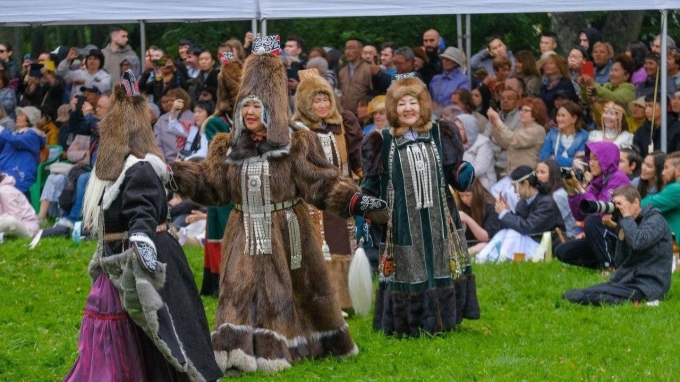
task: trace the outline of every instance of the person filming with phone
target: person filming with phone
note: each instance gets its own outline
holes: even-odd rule
[[[568,241],[557,246],[554,254],[561,262],[591,268],[607,268],[617,266],[614,257],[614,251],[616,244],[616,237],[613,231],[603,223],[603,215],[606,217],[614,211],[607,211],[590,202],[610,202],[613,190],[622,185],[630,185],[630,181],[625,173],[619,169],[619,163],[620,155],[618,147],[612,142],[586,142],[585,155],[589,172],[593,179],[585,187],[582,183],[585,178],[583,170],[563,168],[562,175],[568,195],[570,208],[577,221],[584,221],[585,238]]]
[[[657,208],[650,206],[640,207],[640,193],[631,185],[624,185],[613,190],[609,208],[614,208],[619,218],[616,224],[610,219],[602,219],[610,227],[617,227],[617,241],[614,261],[619,268],[611,275],[610,281],[584,289],[571,290],[564,293],[563,298],[572,302],[584,305],[620,304],[628,302],[653,301],[663,299],[670,288],[673,261],[671,232],[667,223]]]
[[[112,89],[112,84],[111,76],[103,69],[104,65],[104,56],[99,49],[91,49],[86,52],[74,47],[69,50],[67,57],[57,66],[56,74],[64,79],[65,83],[72,85],[71,94],[73,96],[82,94],[81,87],[89,88],[96,87],[102,93]],[[85,69],[70,70],[71,64],[77,57],[84,55]]]

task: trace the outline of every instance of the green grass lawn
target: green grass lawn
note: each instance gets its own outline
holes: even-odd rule
[[[570,288],[584,287],[604,281],[599,272],[564,266],[555,261],[545,264],[527,263],[477,266],[475,270],[482,313],[481,321],[465,321],[458,330],[437,337],[397,340],[372,331],[370,318],[351,318],[348,322],[354,339],[361,351],[358,356],[342,361],[327,359],[303,362],[275,377],[258,374],[244,376],[241,380],[314,381],[543,381],[670,381],[680,379],[679,347],[680,327],[680,279],[676,276],[668,299],[658,307],[623,306],[602,308],[575,306],[561,301],[561,293]],[[7,241],[0,245],[0,381],[58,381],[69,371],[77,355],[77,336],[85,301],[90,285],[86,270],[95,243],[76,245],[64,239],[45,239],[32,252],[27,249],[28,241]],[[195,275],[202,275],[202,248],[189,248],[187,254]],[[208,298],[204,300],[209,321],[213,323],[216,300]]]

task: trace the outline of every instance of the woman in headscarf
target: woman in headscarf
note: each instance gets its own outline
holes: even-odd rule
[[[497,181],[494,165],[495,161],[493,147],[489,138],[479,133],[475,117],[469,114],[461,114],[456,117],[455,123],[459,130],[463,139],[465,151],[463,157],[464,161],[471,163],[475,171],[475,176],[488,191],[495,182]]]

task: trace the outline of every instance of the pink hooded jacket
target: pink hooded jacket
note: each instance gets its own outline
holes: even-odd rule
[[[8,216],[13,217],[20,221],[23,226],[30,231],[33,235],[39,231],[39,220],[32,206],[24,194],[15,187],[16,181],[11,175],[3,174],[5,176],[0,183],[0,221]]]

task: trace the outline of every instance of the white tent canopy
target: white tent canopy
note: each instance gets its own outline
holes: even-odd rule
[[[162,0],[89,0],[85,1],[75,0],[17,0],[4,2],[0,16],[0,24],[11,25],[107,24],[136,22],[140,20],[147,22],[191,21],[246,20],[258,18],[257,0]]]
[[[505,13],[595,11],[625,10],[673,9],[677,7],[677,0],[622,0],[618,1],[604,0],[577,0],[562,2],[543,0],[460,0],[456,1],[422,0],[415,3],[411,0],[346,0],[331,2],[303,0],[107,0],[24,0],[6,1],[0,14],[0,24],[15,25],[100,24],[143,21],[148,22],[277,19],[366,16]]]
[[[544,0],[459,0],[455,1],[427,0],[422,0],[415,2],[411,0],[345,0],[333,2],[324,2],[304,0],[259,0],[261,17],[267,19],[315,18],[328,17],[420,15],[451,14],[482,14],[556,12],[569,12],[631,10],[673,9],[679,6],[677,0],[651,0],[647,1],[633,0],[621,0],[617,1],[605,0],[576,0],[559,2]]]

